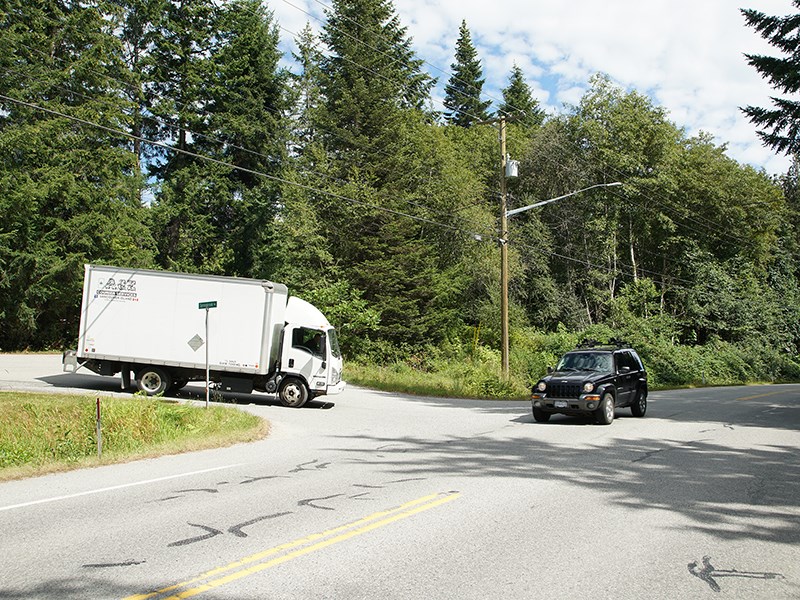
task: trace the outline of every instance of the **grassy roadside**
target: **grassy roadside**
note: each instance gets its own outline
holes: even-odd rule
[[[530,383],[513,373],[507,380],[502,377],[500,369],[485,365],[476,365],[471,362],[440,364],[437,369],[422,370],[400,362],[387,366],[370,365],[356,362],[347,362],[345,369],[345,379],[351,384],[383,391],[423,396],[496,400],[522,400],[530,398]]]
[[[223,446],[262,439],[268,432],[268,423],[258,417],[230,407],[212,407],[208,409],[154,399],[140,398],[101,398],[102,458],[98,460],[96,433],[96,402],[95,397],[14,392],[0,392],[0,481],[40,475],[48,473]]]

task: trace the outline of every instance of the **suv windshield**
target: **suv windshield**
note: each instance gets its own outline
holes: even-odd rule
[[[559,362],[556,368],[557,371],[582,370],[586,370],[604,372],[610,372],[613,370],[612,365],[612,355],[607,352],[577,352],[565,354]]]

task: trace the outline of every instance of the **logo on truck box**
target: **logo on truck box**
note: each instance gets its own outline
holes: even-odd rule
[[[107,281],[100,280],[98,288],[94,295],[94,299],[105,299],[109,301],[129,301],[138,302],[138,296],[136,286],[136,282],[134,278],[122,279],[109,278]]]

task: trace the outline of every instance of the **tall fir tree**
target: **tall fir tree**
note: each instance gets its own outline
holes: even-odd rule
[[[276,179],[284,173],[289,135],[290,98],[288,92],[288,72],[280,66],[279,33],[272,13],[266,10],[260,0],[235,0],[225,5],[222,10],[218,32],[220,48],[213,58],[214,72],[210,85],[209,128],[212,138],[199,146],[207,153],[238,167],[229,173],[232,195],[225,200],[222,213],[224,220],[218,227],[226,236],[234,255],[232,272],[240,275],[271,276],[269,265],[275,260],[271,251],[276,215],[283,203],[280,184]]]
[[[448,206],[441,213],[452,215],[452,192],[432,193],[448,168],[433,158],[425,138],[431,122],[423,109],[433,80],[420,71],[422,62],[415,58],[391,2],[384,0],[337,0],[321,35],[331,52],[322,64],[324,102],[319,127],[325,142],[334,177],[325,184],[337,197],[317,197],[317,206],[331,251],[342,268],[341,274],[354,297],[363,299],[380,315],[380,339],[373,344],[417,347],[445,337],[458,312],[440,308],[459,293],[453,258],[441,250],[454,242],[429,223],[434,203]]]
[[[162,12],[158,17],[149,54],[146,90],[149,99],[148,112],[157,119],[156,139],[181,151],[191,150],[198,133],[205,134],[207,129],[207,111],[210,100],[207,85],[213,72],[212,59],[220,43],[216,36],[218,13],[213,0],[166,0]],[[150,163],[150,174],[166,180],[171,173],[193,162],[193,159],[182,153],[160,150],[156,161]]]
[[[540,126],[544,122],[545,113],[540,107],[538,101],[533,98],[531,89],[525,80],[524,73],[520,67],[514,64],[511,73],[508,86],[502,90],[503,100],[498,109],[498,113],[525,127],[532,128]]]
[[[166,152],[152,171],[161,181],[152,209],[161,265],[171,269],[245,275],[263,272],[270,259],[263,253],[279,202],[279,189],[274,178],[284,166],[288,130],[287,121],[286,73],[279,67],[278,34],[271,13],[255,0],[239,0],[219,6],[207,0],[180,0],[172,2],[160,27],[152,55],[159,65],[152,70],[153,88],[157,93],[152,109],[164,125],[160,134],[175,150]],[[213,164],[203,158],[210,157],[226,164]]]
[[[144,174],[148,160],[156,154],[155,148],[142,140],[152,138],[157,129],[155,120],[144,118],[149,110],[150,95],[147,88],[148,70],[153,64],[150,55],[152,45],[156,39],[156,26],[166,8],[166,0],[117,0],[119,8],[119,26],[117,30],[122,49],[122,59],[124,63],[123,79],[126,83],[122,91],[130,106],[130,117],[129,130],[133,137],[131,141],[132,149],[137,161],[137,172],[142,174],[140,186],[140,199],[144,201],[146,192],[146,178]]]
[[[770,16],[753,9],[742,9],[747,25],[752,27],[784,56],[780,58],[762,55],[746,54],[747,61],[777,90],[783,94],[796,94],[800,89],[800,0],[793,0],[792,4],[799,12],[784,17]],[[752,123],[759,128],[758,133],[765,146],[785,155],[800,155],[800,101],[786,97],[776,98],[772,99],[773,108],[749,106],[742,109]]]
[[[0,225],[0,349],[56,347],[75,341],[84,262],[102,262],[132,266],[151,266],[153,242],[146,227],[147,218],[139,201],[137,163],[124,134],[129,106],[124,100],[120,44],[113,34],[118,16],[116,6],[102,2],[60,2],[35,3],[12,0],[0,15],[0,94],[5,97],[0,102],[0,211],[4,216]]]
[[[397,127],[400,112],[406,109],[421,109],[427,100],[434,81],[420,69],[423,62],[415,56],[406,28],[401,25],[391,0],[334,0],[321,36],[331,53],[322,62],[322,86],[325,98],[324,112],[321,118],[321,128],[326,131],[326,145],[348,163],[356,164],[369,171],[386,146],[390,145]]]
[[[291,76],[294,107],[294,119],[293,144],[295,152],[304,153],[306,148],[319,140],[318,132],[315,128],[316,117],[323,102],[322,89],[322,68],[323,54],[319,47],[320,42],[308,22],[295,41],[298,50],[293,55],[300,72]]]
[[[449,123],[463,127],[468,127],[480,121],[484,121],[488,119],[487,111],[492,102],[480,100],[484,82],[482,67],[472,40],[466,21],[462,21],[459,31],[459,36],[456,43],[455,61],[451,66],[452,74],[445,88],[445,94],[444,105],[446,109],[445,118]]]

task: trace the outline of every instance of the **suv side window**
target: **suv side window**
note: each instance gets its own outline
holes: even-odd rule
[[[617,370],[619,373],[623,367],[628,367],[632,371],[637,371],[639,370],[638,366],[636,362],[629,352],[623,351],[616,354]]]
[[[642,370],[641,364],[634,352],[628,349],[625,353],[629,362],[630,367],[632,372],[637,372]]]

